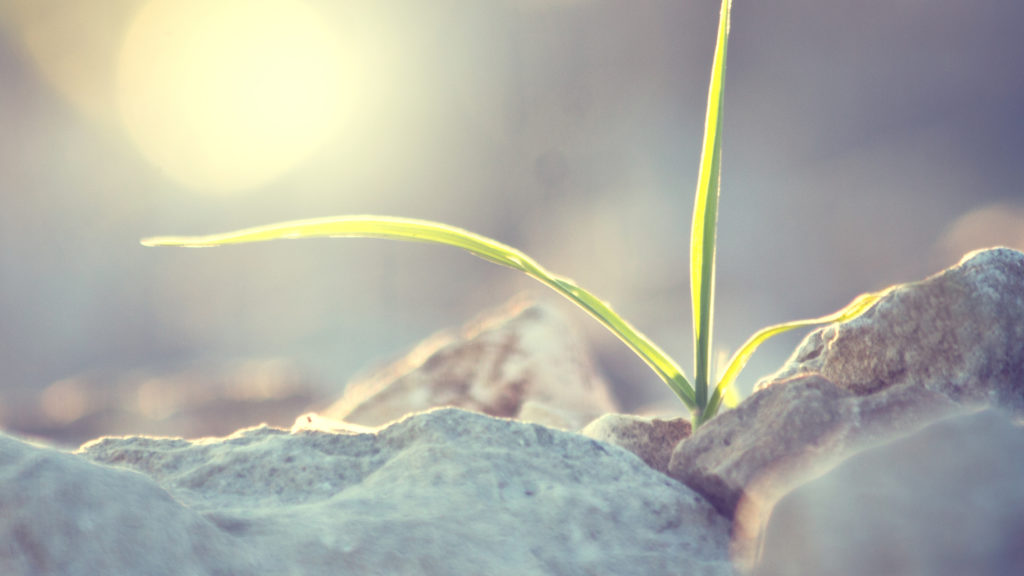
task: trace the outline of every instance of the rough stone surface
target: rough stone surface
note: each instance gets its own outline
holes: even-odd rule
[[[326,417],[369,426],[378,426],[400,418],[407,414],[441,406],[458,407],[500,417],[530,419],[554,427],[577,430],[600,414],[616,411],[616,404],[608,386],[596,372],[581,341],[555,309],[547,305],[535,304],[519,299],[496,311],[484,315],[457,331],[444,331],[426,340],[402,358],[349,384],[342,398],[321,413]]]
[[[0,434],[0,574],[12,576],[89,576],[99,574],[145,574],[154,576],[188,574],[252,574],[260,567],[255,550],[190,507],[184,506],[150,478],[132,471],[97,465],[79,456],[29,444]]]
[[[0,573],[16,575],[137,574],[510,574],[637,574],[732,574],[728,553],[729,522],[693,490],[653,470],[626,450],[575,434],[455,409],[442,409],[414,415],[375,432],[344,425],[341,430],[312,429],[324,423],[308,415],[291,432],[264,427],[249,429],[223,439],[105,438],[83,446],[75,455],[4,438],[0,457]]]
[[[780,371],[759,383],[758,387],[763,388],[796,375],[810,373],[819,374],[843,389],[861,396],[900,386],[913,386],[938,392],[961,404],[997,404],[1024,411],[1024,391],[1019,383],[1024,379],[1024,254],[1012,249],[998,248],[969,253],[958,265],[923,281],[899,286],[862,316],[847,323],[829,325],[810,334]]]
[[[807,574],[858,576],[865,574],[951,576],[1002,576],[1024,573],[1024,457],[1024,427],[999,410],[988,410],[942,420],[911,436],[860,452],[821,477],[794,490],[777,503],[765,530],[763,557],[754,572],[757,576],[801,576]]]
[[[895,288],[864,315],[849,322],[827,326],[807,336],[783,371],[759,385],[755,393],[733,410],[720,414],[675,448],[668,473],[708,497],[723,514],[735,518],[734,545],[740,558],[751,553],[749,548],[776,500],[790,490],[864,447],[913,432],[942,417],[992,403],[1020,413],[1024,410],[1024,254],[1006,248],[971,253],[958,265],[928,279]]]
[[[666,473],[673,450],[678,443],[690,435],[692,426],[687,419],[677,418],[668,420],[623,414],[606,414],[593,421],[581,430],[582,435],[619,446],[634,453],[653,469]]]

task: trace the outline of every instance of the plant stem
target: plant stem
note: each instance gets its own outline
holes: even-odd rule
[[[720,18],[710,83],[700,166],[691,233],[691,296],[693,312],[695,378],[694,385],[697,410],[693,425],[698,426],[704,419],[704,410],[709,403],[708,391],[710,379],[716,242],[716,234],[720,177],[722,112],[724,97],[724,85],[727,45],[730,20],[731,0],[722,0]]]

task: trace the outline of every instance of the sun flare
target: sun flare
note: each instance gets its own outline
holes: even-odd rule
[[[298,0],[152,0],[138,12],[126,35],[118,66],[118,96],[124,124],[147,158],[174,178],[194,188],[212,191],[234,191],[257,186],[293,168],[330,138],[339,128],[342,68],[338,42],[316,13]]]

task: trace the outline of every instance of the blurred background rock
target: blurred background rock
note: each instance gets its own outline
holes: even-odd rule
[[[413,2],[290,0],[238,2],[0,0],[0,427],[74,442],[61,423],[97,415],[80,433],[223,433],[174,416],[204,398],[249,398],[216,406],[226,431],[263,420],[287,426],[300,411],[327,405],[359,369],[394,356],[436,330],[457,324],[524,291],[548,298],[535,282],[452,249],[368,240],[286,242],[208,250],[144,249],[137,240],[146,235],[215,232],[279,220],[347,213],[383,213],[442,220],[506,241],[598,294],[690,368],[688,237],[718,1],[521,0]],[[716,327],[717,346],[724,356],[764,324],[832,312],[861,292],[922,277],[954,263],[967,251],[997,243],[1024,249],[1024,35],[1024,4],[994,0],[923,2],[738,2],[735,6],[726,100]],[[677,410],[677,401],[642,363],[585,315],[560,302],[576,318],[626,410]],[[746,394],[758,376],[775,370],[802,335],[768,343],[739,382]],[[231,392],[246,378],[272,393]],[[114,428],[103,409],[136,413]]]

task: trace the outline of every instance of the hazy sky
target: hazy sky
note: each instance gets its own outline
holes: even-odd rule
[[[303,241],[206,250],[146,249],[137,243],[144,235],[212,232],[288,219],[348,213],[383,213],[443,220],[509,242],[604,298],[689,368],[691,364],[687,242],[718,1],[458,0],[416,2],[272,0],[262,5],[121,0],[98,3],[0,0],[0,389],[42,388],[73,375],[161,370],[233,358],[290,357],[327,385],[339,387],[357,370],[526,290],[541,298],[557,298],[529,280],[451,249],[368,240]],[[953,263],[966,251],[997,243],[1024,248],[1024,4],[1013,0],[735,1],[727,78],[719,252],[717,344],[727,350],[767,323],[829,313],[864,291],[923,277]],[[628,408],[672,398],[652,373],[589,318],[565,304],[565,310],[588,338]],[[775,368],[796,343],[792,338],[756,357],[740,388]]]

